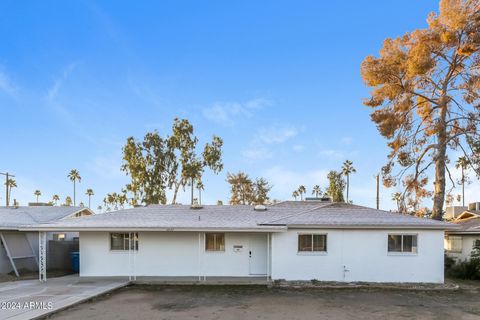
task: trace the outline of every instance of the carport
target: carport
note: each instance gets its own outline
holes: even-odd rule
[[[47,242],[54,239],[57,234],[49,232],[38,232],[32,229],[23,229],[27,227],[33,227],[45,223],[50,223],[69,218],[92,215],[94,214],[90,209],[81,207],[36,206],[21,207],[17,206],[0,207],[0,238],[1,242],[0,253],[0,273],[7,273],[12,272],[19,278],[22,269],[34,270],[39,269],[39,279],[43,281],[46,279],[47,263]],[[78,237],[78,233],[62,233],[63,237],[71,240],[74,237]],[[59,251],[55,250],[50,253],[58,256]],[[57,262],[58,258],[49,262]],[[67,241],[61,242],[66,246]],[[52,245],[60,243],[56,241]],[[56,249],[57,245],[52,247]]]
[[[29,280],[0,283],[0,303],[6,308],[1,310],[0,315],[0,320],[9,320],[30,319],[47,316],[49,314],[66,308],[127,285],[128,281],[124,278],[122,279],[109,277],[108,279],[104,278],[81,278],[77,275],[71,275],[49,279],[48,283],[35,280]]]

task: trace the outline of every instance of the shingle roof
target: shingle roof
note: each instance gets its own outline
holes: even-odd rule
[[[330,203],[319,207],[315,207],[300,214],[293,214],[289,216],[278,219],[265,222],[267,224],[275,225],[300,226],[313,226],[336,227],[340,226],[345,227],[409,227],[432,228],[450,228],[454,225],[445,222],[396,213],[345,203]]]
[[[289,200],[287,201],[283,201],[273,204],[272,206],[276,207],[293,208],[302,208],[309,209],[323,206],[331,204],[333,202],[325,201],[314,200],[304,201],[293,201]]]
[[[82,210],[87,209],[82,207],[52,206],[7,207],[0,207],[0,229],[7,230],[16,229],[23,226],[30,225],[37,225],[43,223],[47,223],[62,219]]]
[[[453,233],[470,233],[474,234],[476,233],[480,233],[480,217],[473,217],[475,218],[471,218],[454,222],[454,224],[458,226],[457,230],[450,232]]]
[[[192,209],[186,205],[152,205],[73,219],[68,218],[56,222],[30,227],[36,230],[93,230],[213,230],[284,230],[289,226],[303,226],[339,228],[348,227],[362,228],[367,227],[399,227],[445,229],[452,225],[443,222],[403,215],[349,204],[331,203],[322,203],[317,206],[304,205],[299,200],[298,204],[279,205],[269,206],[266,211],[255,211],[252,206],[207,205],[200,209]]]
[[[284,208],[270,208],[266,211],[255,211],[252,206],[205,205],[200,209],[191,209],[191,207],[186,205],[150,205],[145,207],[139,207],[74,219],[66,219],[52,223],[43,225],[43,227],[49,227],[71,229],[75,228],[80,229],[166,229],[174,228],[177,229],[282,229],[274,226],[261,226],[260,223],[268,219],[279,218],[291,214],[292,211]]]

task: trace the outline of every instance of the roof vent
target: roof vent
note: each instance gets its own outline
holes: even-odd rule
[[[266,211],[267,209],[268,208],[264,205],[260,204],[256,205],[255,204],[254,210],[257,211]]]
[[[332,202],[332,199],[329,197],[306,197],[305,200],[307,201],[314,202],[312,201],[325,202]]]
[[[197,203],[195,203],[191,205],[190,208],[191,209],[202,209],[203,207],[203,206]]]

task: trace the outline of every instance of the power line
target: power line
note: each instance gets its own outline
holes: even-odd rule
[[[7,172],[4,173],[0,172],[0,175],[4,175],[6,178],[5,186],[6,190],[6,198],[5,200],[7,208],[9,205],[9,177],[15,177],[15,176]]]

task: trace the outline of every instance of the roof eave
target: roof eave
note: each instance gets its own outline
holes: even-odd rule
[[[228,228],[220,227],[216,228],[212,227],[208,228],[191,228],[169,227],[163,227],[159,228],[155,227],[61,227],[63,226],[55,227],[50,226],[44,227],[32,226],[30,227],[24,227],[18,230],[21,231],[43,231],[47,232],[52,231],[73,231],[77,232],[88,231],[127,231],[131,232],[142,231],[173,232],[212,232],[210,231],[219,232],[283,232],[288,231],[286,227],[256,228]]]
[[[455,229],[450,226],[434,225],[372,225],[367,225],[369,224],[361,225],[362,224],[354,225],[355,224],[349,225],[345,224],[339,225],[312,224],[311,224],[287,224],[287,228],[292,228],[309,229],[307,228],[322,229],[411,229],[442,230],[446,230]]]

